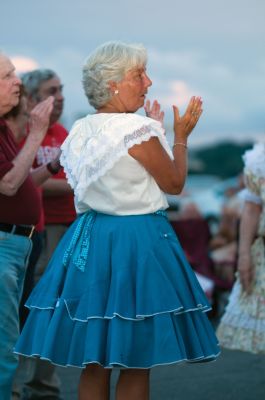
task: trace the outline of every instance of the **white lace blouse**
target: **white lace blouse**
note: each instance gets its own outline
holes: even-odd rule
[[[99,114],[89,115],[75,123],[67,138],[61,147],[62,153],[60,161],[64,168],[69,183],[74,190],[76,211],[80,213],[93,209],[99,212],[115,215],[132,215],[152,213],[160,209],[166,209],[168,205],[165,195],[161,190],[154,179],[141,164],[128,154],[128,149],[134,145],[148,140],[153,136],[157,137],[172,159],[173,156],[164,134],[164,130],[159,122],[136,114],[101,113]]]

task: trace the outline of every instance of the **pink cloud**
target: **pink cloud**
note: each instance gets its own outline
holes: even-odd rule
[[[17,73],[21,73],[29,71],[35,69],[39,67],[38,63],[33,59],[28,57],[20,56],[15,56],[11,58],[11,60],[15,67]]]
[[[163,106],[164,107],[171,107],[172,105],[176,105],[179,107],[186,106],[193,95],[195,95],[192,90],[184,81],[178,80],[173,80],[175,81],[171,81],[167,91],[163,93],[163,94],[159,96],[159,100]]]

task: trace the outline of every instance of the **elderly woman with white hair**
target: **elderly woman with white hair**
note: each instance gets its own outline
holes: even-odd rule
[[[186,178],[187,139],[202,114],[202,100],[198,97],[192,97],[184,115],[180,116],[177,106],[173,106],[175,139],[172,151],[167,142],[162,124],[163,116],[158,103],[146,103],[146,117],[134,113],[144,105],[146,95],[152,83],[146,72],[147,55],[144,46],[117,42],[109,42],[99,47],[88,58],[83,68],[83,86],[89,102],[97,111],[76,122],[62,147],[61,161],[75,194],[75,203],[78,216],[58,246],[42,279],[32,293],[26,305],[31,309],[30,314],[15,351],[30,356],[37,356],[63,366],[69,365],[83,368],[79,388],[79,400],[109,399],[109,383],[112,368],[120,368],[120,374],[116,389],[116,399],[149,399],[149,370],[156,365],[171,364],[182,361],[193,362],[203,362],[215,359],[219,352],[216,338],[205,313],[210,307],[194,274],[187,262],[177,239],[167,219],[165,210],[168,206],[165,193],[176,194],[181,192]]]

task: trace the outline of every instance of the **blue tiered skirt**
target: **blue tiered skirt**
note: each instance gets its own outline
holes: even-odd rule
[[[175,363],[180,361],[197,362],[214,360],[219,353],[217,340],[210,323],[205,313],[211,308],[193,272],[188,264],[175,234],[163,212],[153,214],[132,216],[112,216],[92,211],[79,216],[66,233],[57,248],[42,278],[36,286],[26,304],[30,309],[30,314],[15,349],[15,353],[47,359],[57,365],[83,367],[90,363],[97,363],[105,367],[149,368],[158,365]]]

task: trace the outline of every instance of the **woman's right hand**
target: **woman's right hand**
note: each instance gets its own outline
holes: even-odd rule
[[[151,118],[160,122],[163,127],[164,121],[164,113],[165,112],[161,111],[161,107],[157,100],[154,101],[152,105],[151,104],[150,100],[147,100],[144,106],[144,109],[147,117]]]
[[[175,139],[179,139],[186,140],[196,125],[203,111],[202,106],[202,98],[193,96],[191,99],[183,116],[180,116],[178,107],[173,104],[174,120],[174,125]]]

